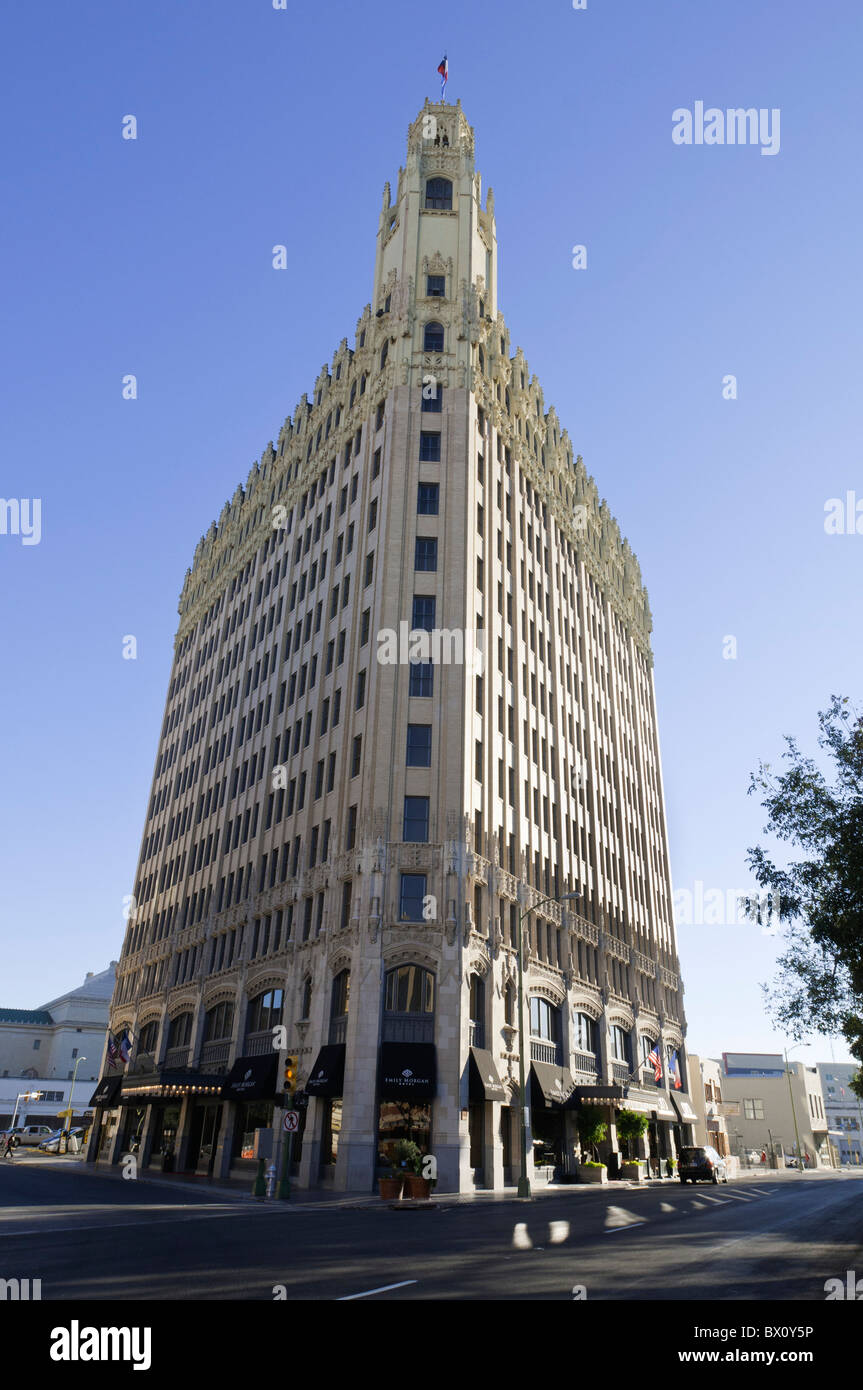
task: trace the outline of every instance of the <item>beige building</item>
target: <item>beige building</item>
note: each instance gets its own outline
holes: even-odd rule
[[[76,1115],[86,1114],[105,1047],[110,1002],[114,988],[116,960],[104,971],[87,973],[83,983],[34,1010],[0,1008],[0,1127],[10,1122],[17,1109],[16,1123],[58,1123],[57,1112],[71,1100]],[[38,1094],[38,1098],[18,1101],[19,1096]]]
[[[579,1105],[600,1104],[611,1123],[605,1150],[616,1152],[615,1111],[625,1104],[647,1115],[654,1151],[670,1157],[691,1121],[685,1087],[668,1086],[673,1065],[685,1080],[683,995],[676,946],[650,644],[651,614],[636,559],[510,334],[498,304],[494,199],[474,167],[474,134],[459,106],[427,103],[409,129],[406,165],[382,197],[371,302],[283,427],[198,545],[182,591],[174,660],[111,1022],[134,1040],[128,1071],[106,1066],[101,1128],[90,1156],[109,1162],[135,1147],[144,1161],[233,1176],[250,1173],[260,1131],[279,1125],[284,1056],[297,1054],[305,1107],[293,1152],[298,1184],[369,1190],[398,1137],[410,1137],[435,1158],[443,1191],[514,1182],[519,1158],[518,1062],[522,1047],[530,1084],[529,1165],[541,1178],[574,1168]],[[525,910],[525,1015],[519,1020],[516,988],[518,915]],[[578,903],[547,901],[577,891]]]
[[[779,1165],[797,1153],[797,1138],[809,1166],[832,1166],[828,1142],[828,1123],[818,1068],[793,1061],[786,1063],[782,1054],[723,1053],[721,1065],[721,1091],[728,1108],[726,1121],[732,1152],[739,1155],[751,1152],[774,1154]]]

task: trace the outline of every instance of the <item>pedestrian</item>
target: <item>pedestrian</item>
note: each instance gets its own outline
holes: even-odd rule
[[[15,1137],[13,1131],[8,1131],[4,1137],[4,1149],[3,1158],[12,1158],[14,1155],[14,1141]]]
[[[765,1150],[762,1150],[761,1155],[761,1163],[766,1165],[767,1159],[767,1155]]]

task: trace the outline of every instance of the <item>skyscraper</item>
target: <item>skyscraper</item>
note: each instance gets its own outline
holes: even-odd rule
[[[427,103],[412,125],[394,199],[386,185],[378,228],[372,301],[295,411],[199,544],[181,595],[173,666],[112,1016],[114,1034],[132,1038],[130,1067],[107,1068],[91,1156],[112,1162],[132,1147],[143,1162],[240,1176],[280,1115],[284,1057],[296,1054],[304,1109],[293,1151],[299,1184],[368,1190],[402,1137],[434,1157],[442,1191],[514,1182],[520,1162],[519,1049],[528,1078],[531,1122],[527,1164],[538,1180],[575,1167],[578,1114],[599,1104],[611,1122],[603,1152],[617,1152],[614,1116],[623,1103],[648,1117],[651,1151],[668,1156],[688,1134],[683,1055],[684,1017],[675,937],[650,645],[651,616],[637,561],[511,337],[498,305],[494,203],[474,167],[474,135],[459,105]],[[516,946],[523,913],[524,1012],[519,1015]]]

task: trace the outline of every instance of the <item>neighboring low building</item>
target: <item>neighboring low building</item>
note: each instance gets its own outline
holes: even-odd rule
[[[863,1165],[863,1103],[850,1086],[851,1079],[861,1070],[856,1063],[817,1063],[817,1068],[821,1082],[831,1144],[835,1148],[838,1162],[842,1164]]]
[[[720,1083],[724,1106],[739,1102],[739,1114],[731,1116],[726,1112],[731,1152],[741,1157],[753,1151],[774,1153],[781,1164],[784,1156],[796,1154],[797,1135],[804,1156],[808,1156],[809,1166],[832,1166],[828,1138],[828,1124],[818,1069],[799,1062],[786,1062],[781,1054],[722,1053]]]
[[[8,1125],[17,1109],[16,1123],[55,1123],[58,1111],[69,1103],[70,1083],[75,1082],[72,1104],[76,1116],[87,1113],[104,1046],[110,1000],[114,986],[116,961],[112,961],[107,969],[97,974],[89,971],[82,984],[34,1010],[0,1008],[0,1125]],[[27,1098],[37,1092],[38,1100]]]
[[[722,1099],[722,1069],[719,1061],[690,1054],[689,1061],[690,1096],[697,1118],[695,1124],[695,1142],[700,1145],[711,1145],[724,1157],[730,1156],[731,1148],[726,1117],[729,1107],[736,1111],[737,1105],[730,1107]]]

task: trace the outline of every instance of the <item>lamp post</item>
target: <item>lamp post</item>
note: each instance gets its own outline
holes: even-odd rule
[[[65,1121],[61,1138],[58,1142],[58,1152],[62,1141],[64,1154],[68,1152],[68,1138],[73,1112],[73,1096],[78,1067],[81,1063],[87,1060],[85,1056],[79,1056],[76,1060],[70,1090],[68,1105],[64,1111],[59,1112],[58,1117],[63,1118]]]
[[[19,1105],[22,1100],[28,1101],[33,1100],[38,1100],[41,1096],[43,1092],[37,1091],[27,1092],[18,1094],[10,1127],[11,1130],[15,1128]]]
[[[547,896],[538,900],[520,914],[517,929],[518,1003],[519,1035],[519,1088],[521,1115],[520,1126],[521,1164],[517,1192],[519,1197],[528,1198],[532,1195],[527,1172],[527,1105],[525,1071],[525,1041],[523,995],[524,989],[523,930],[522,925],[524,920],[530,913],[548,902],[555,902],[559,903],[581,898],[581,894],[577,892],[556,896]]]
[[[791,1075],[788,1057],[789,1049],[785,1048],[784,1052],[789,1089],[797,1152],[798,1170],[802,1176],[804,1171],[803,1166],[803,1157],[801,1147],[791,1079]],[[791,1050],[795,1050],[795,1048],[804,1045],[804,1043],[799,1043],[792,1046]]]

